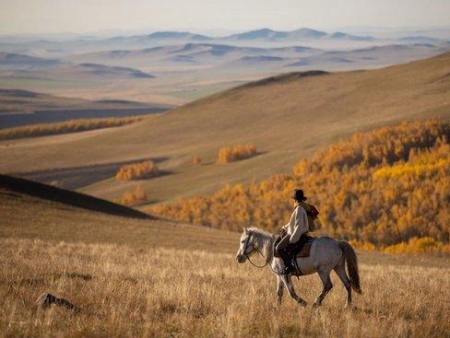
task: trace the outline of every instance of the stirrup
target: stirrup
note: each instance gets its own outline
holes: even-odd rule
[[[282,274],[286,275],[295,272],[295,268],[292,266],[285,266],[285,267]]]

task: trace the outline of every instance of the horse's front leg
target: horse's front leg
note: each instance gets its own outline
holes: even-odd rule
[[[283,293],[284,289],[284,285],[282,280],[280,276],[277,276],[277,298],[278,304],[281,304],[282,302]]]
[[[290,276],[288,275],[283,275],[279,277],[282,281],[288,290],[292,298],[297,301],[300,305],[305,306],[307,305],[307,302],[297,295],[294,289],[294,287]]]

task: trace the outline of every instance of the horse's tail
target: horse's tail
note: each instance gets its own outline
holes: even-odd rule
[[[338,243],[340,248],[342,249],[347,262],[347,269],[349,274],[351,286],[357,293],[361,294],[362,292],[360,284],[360,279],[358,269],[358,265],[356,253],[352,246],[348,242],[344,241],[339,241]]]

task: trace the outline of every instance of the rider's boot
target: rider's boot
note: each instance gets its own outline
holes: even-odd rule
[[[295,271],[295,269],[292,263],[292,260],[289,254],[285,252],[281,253],[280,254],[280,255],[283,260],[285,268],[283,274],[289,274]]]

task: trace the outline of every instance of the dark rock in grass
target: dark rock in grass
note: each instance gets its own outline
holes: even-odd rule
[[[34,304],[35,306],[39,306],[43,308],[47,308],[51,306],[52,305],[61,306],[71,310],[77,311],[81,310],[79,308],[65,299],[61,298],[57,298],[57,297],[51,294],[47,293],[43,293],[36,301]]]

